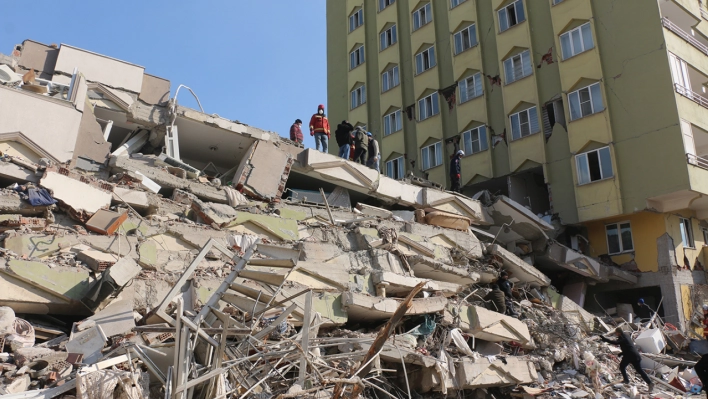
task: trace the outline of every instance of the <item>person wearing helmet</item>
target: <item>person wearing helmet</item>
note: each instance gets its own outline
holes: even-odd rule
[[[380,155],[379,144],[373,136],[371,132],[367,132],[368,140],[368,159],[366,165],[371,168],[376,170],[378,173],[380,170]]]
[[[302,122],[300,119],[296,119],[295,123],[291,126],[290,131],[290,140],[300,143],[303,143],[303,136],[301,128]]]
[[[311,117],[309,128],[310,128],[310,135],[315,137],[316,146],[316,150],[328,153],[328,140],[330,136],[330,128],[328,120],[324,112],[325,108],[321,103],[318,107],[318,112]]]
[[[458,150],[452,158],[450,164],[450,175],[452,186],[450,191],[461,193],[461,187],[460,183],[461,179],[461,162],[460,160],[464,153],[462,150]]]

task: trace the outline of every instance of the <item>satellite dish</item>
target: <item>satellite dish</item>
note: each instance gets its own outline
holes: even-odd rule
[[[0,83],[5,84],[9,84],[17,82],[21,80],[13,70],[9,66],[2,64],[4,65],[0,65]]]

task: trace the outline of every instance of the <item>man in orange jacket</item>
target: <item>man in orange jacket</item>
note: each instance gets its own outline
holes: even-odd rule
[[[309,127],[310,129],[310,135],[315,137],[316,146],[316,150],[328,153],[328,140],[330,136],[330,128],[328,120],[324,112],[325,107],[321,104],[318,108],[318,112],[312,116]]]

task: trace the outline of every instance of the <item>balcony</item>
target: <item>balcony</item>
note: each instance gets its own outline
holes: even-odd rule
[[[675,89],[677,93],[687,98],[703,107],[708,109],[708,99],[697,93],[693,91],[689,88],[687,88],[679,84],[675,84]]]
[[[708,169],[708,158],[703,157],[693,154],[686,154],[687,160],[688,163],[702,168],[704,169]]]
[[[678,26],[667,18],[663,16],[662,21],[663,26],[692,45],[700,51],[706,55],[708,55],[708,46],[707,46],[685,31]],[[706,11],[701,10],[702,14]]]
[[[708,10],[707,10],[702,7],[700,9],[701,17],[704,19],[708,20]]]

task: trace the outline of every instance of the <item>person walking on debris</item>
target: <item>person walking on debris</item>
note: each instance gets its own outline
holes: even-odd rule
[[[505,299],[505,313],[510,316],[515,317],[520,316],[515,311],[513,304],[512,285],[509,279],[509,273],[505,271],[501,271],[499,279],[497,283],[500,290],[504,293]]]
[[[450,174],[452,186],[450,191],[461,193],[461,188],[460,184],[461,178],[461,157],[465,155],[462,150],[458,150],[455,154],[451,160],[450,165]]]
[[[506,314],[506,307],[505,294],[500,288],[498,284],[493,284],[492,289],[483,299],[487,301],[491,302],[491,307],[497,312],[502,314]]]
[[[316,146],[316,150],[328,153],[328,140],[330,136],[330,126],[327,118],[324,112],[325,106],[321,104],[318,107],[318,112],[311,117],[309,128],[310,128],[310,135],[315,137]]]
[[[302,122],[300,119],[296,119],[296,120],[290,129],[290,140],[297,142],[301,144],[303,143],[303,136],[301,128]]]
[[[377,140],[373,136],[371,132],[368,132],[367,134],[369,142],[368,145],[368,155],[369,157],[366,164],[369,167],[376,170],[378,173],[380,170],[380,153],[379,144]]]
[[[618,338],[616,340],[612,340],[603,336],[599,336],[602,340],[608,343],[620,346],[622,359],[619,365],[619,368],[622,375],[624,384],[629,384],[629,380],[626,369],[631,363],[635,370],[647,384],[649,388],[649,392],[653,392],[654,385],[649,378],[645,371],[640,367],[641,357],[632,340],[628,333],[623,332],[621,328],[619,327],[614,330],[613,334]]]
[[[368,141],[368,136],[366,132],[361,127],[357,127],[355,131],[355,135],[354,140],[356,148],[354,155],[354,162],[357,162],[363,165],[365,164],[367,159]]]
[[[701,359],[695,364],[694,369],[702,384],[702,390],[708,392],[708,354],[706,354],[701,357]]]
[[[350,149],[351,145],[353,145],[353,133],[354,127],[346,120],[345,120],[337,126],[335,133],[335,137],[337,144],[339,148],[338,156],[344,159],[349,159]]]

